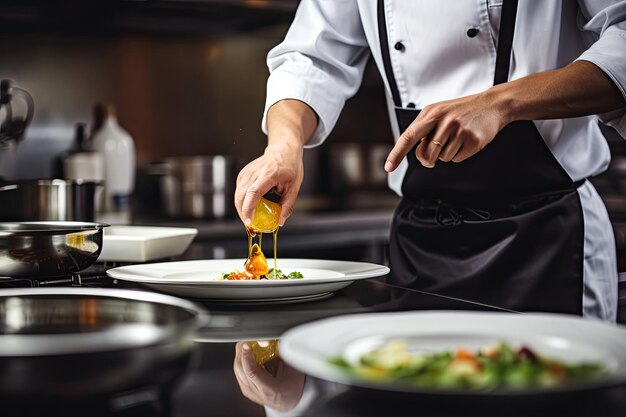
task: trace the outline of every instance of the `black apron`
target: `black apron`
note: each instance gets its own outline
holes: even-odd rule
[[[434,168],[424,168],[415,157],[415,146],[408,154],[408,168],[402,184],[403,199],[396,211],[391,231],[390,250],[391,282],[397,285],[519,311],[544,311],[582,315],[584,230],[581,203],[576,189],[582,182],[574,182],[555,159],[532,121],[516,121],[506,126],[483,150],[461,163],[437,162]],[[503,2],[496,63],[494,84],[507,82],[517,6],[517,0]],[[378,19],[384,67],[391,90],[400,131],[404,131],[418,114],[419,110],[403,108],[391,65],[384,10],[384,0],[379,0]]]

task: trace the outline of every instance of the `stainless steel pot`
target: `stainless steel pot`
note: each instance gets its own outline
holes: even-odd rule
[[[65,275],[76,273],[88,267],[94,263],[102,250],[103,228],[109,225],[97,223],[73,222],[24,222],[20,223],[0,223],[0,277],[28,277],[32,278]]]
[[[71,399],[84,400],[95,397],[107,397],[107,406],[112,405],[108,396],[146,386],[156,386],[170,382],[186,370],[194,349],[193,338],[198,327],[208,322],[208,314],[193,303],[175,297],[143,291],[93,288],[41,288],[37,289],[12,289],[0,291],[0,398],[4,407],[7,400],[22,404],[50,400],[56,403]]]
[[[235,214],[233,199],[236,182],[236,169],[235,162],[228,157],[219,155],[211,156],[181,157],[169,158],[150,167],[149,173],[160,176],[160,190],[162,205],[167,215],[171,217],[200,219],[198,218],[219,219],[231,217]]]
[[[43,180],[21,181],[0,185],[0,221],[45,221],[49,220],[70,221],[94,221],[96,193],[102,184],[101,182],[89,181],[52,179],[54,180]]]

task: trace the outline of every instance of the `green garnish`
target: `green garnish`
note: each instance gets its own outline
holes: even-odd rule
[[[277,280],[296,279],[300,279],[304,278],[303,274],[297,271],[292,272],[287,275],[286,275],[279,269],[274,270],[273,268],[272,268],[265,277],[269,280]]]
[[[446,351],[434,353],[409,353],[405,342],[400,340],[391,342],[384,346],[364,354],[354,363],[349,363],[341,357],[328,358],[329,363],[356,377],[378,382],[401,384],[419,387],[446,389],[465,389],[482,390],[505,389],[513,390],[539,388],[547,388],[593,380],[606,375],[606,369],[599,363],[584,363],[570,364],[539,355],[527,347],[516,348],[504,343],[474,351],[459,348],[456,352]]]
[[[289,273],[287,276],[288,279],[300,279],[304,278],[303,274],[297,271],[296,271]]]
[[[276,269],[272,268],[266,276],[267,279],[270,280],[285,279],[285,276],[280,269]]]

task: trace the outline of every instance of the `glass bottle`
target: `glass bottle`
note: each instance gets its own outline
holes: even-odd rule
[[[108,105],[97,105],[95,110],[96,126],[91,139],[92,150],[102,153],[105,167],[105,209],[117,211],[128,207],[129,198],[134,188],[135,172],[135,149],[133,139],[118,123],[114,106]]]

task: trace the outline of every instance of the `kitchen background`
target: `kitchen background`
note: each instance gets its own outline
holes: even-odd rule
[[[60,11],[43,3],[37,7],[15,6],[13,11],[0,11],[0,22],[5,29],[0,41],[3,58],[0,64],[0,74],[28,90],[35,100],[36,111],[33,123],[14,155],[3,153],[1,174],[6,178],[45,178],[51,176],[53,157],[71,147],[74,123],[92,121],[92,109],[96,102],[111,103],[117,107],[120,123],[134,138],[139,166],[170,156],[224,154],[236,158],[239,163],[245,163],[259,155],[264,148],[265,138],[260,129],[268,71],[265,62],[267,52],[282,39],[293,16],[298,1],[268,2],[257,1],[197,2],[140,2],[126,1],[100,9],[91,5]],[[374,67],[370,67],[359,95],[349,102],[330,143],[391,144],[381,84]]]
[[[44,1],[15,2],[0,9],[0,78],[9,79],[30,92],[35,102],[35,117],[20,145],[0,150],[0,176],[9,181],[52,177],[55,160],[72,146],[75,123],[92,123],[94,103],[101,102],[115,105],[120,123],[132,136],[136,147],[137,175],[132,217],[135,222],[185,223],[166,218],[156,177],[150,174],[151,163],[171,156],[228,155],[239,167],[261,154],[266,140],[260,129],[268,71],[265,62],[267,51],[282,39],[295,12],[298,0],[169,1],[48,2]],[[370,62],[360,92],[348,102],[336,128],[324,147],[308,151],[305,157],[306,175],[296,213],[302,220],[285,229],[285,255],[302,255],[301,250],[316,250],[315,255],[383,260],[388,220],[397,198],[387,190],[382,164],[392,141],[380,76]],[[615,158],[608,173],[594,180],[609,208],[618,240],[620,270],[626,270],[626,226],[626,144],[612,132],[610,142]],[[231,218],[218,221],[186,221],[201,229],[196,256],[225,256],[230,254],[226,238],[244,241],[240,225],[231,212]],[[294,234],[310,231],[312,225],[327,234],[317,240],[311,235],[291,241]],[[356,255],[352,252],[357,245],[363,249]],[[326,244],[333,253],[320,250]],[[342,253],[335,251],[341,241]]]

